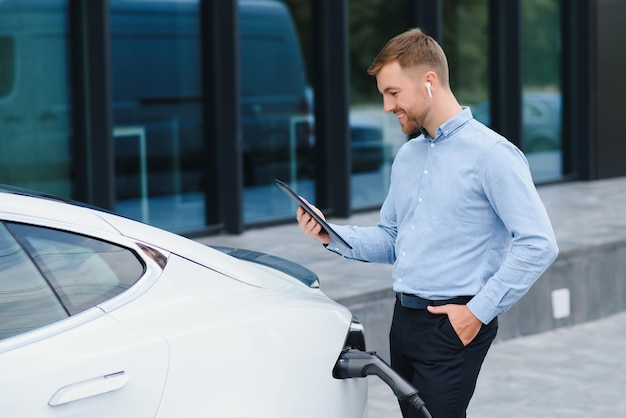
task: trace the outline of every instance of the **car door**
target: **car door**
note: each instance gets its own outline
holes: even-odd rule
[[[165,383],[169,356],[167,344],[163,338],[121,323],[107,315],[98,306],[130,288],[146,274],[145,264],[133,251],[119,245],[81,234],[21,223],[0,222],[0,371],[0,410],[3,417],[131,417],[156,415]]]
[[[125,326],[105,315],[92,319],[90,313],[85,313],[85,321],[51,336],[44,336],[38,341],[38,335],[47,330],[40,330],[32,334],[33,341],[22,345],[17,342],[13,348],[11,339],[3,341],[0,346],[8,350],[0,354],[0,367],[3,377],[0,384],[0,410],[4,417],[141,417],[156,416],[166,377],[168,352],[166,343],[162,339]],[[72,321],[82,322],[81,318],[71,318]]]

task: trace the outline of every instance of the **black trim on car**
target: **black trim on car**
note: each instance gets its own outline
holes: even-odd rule
[[[255,251],[230,247],[216,246],[210,246],[210,247],[229,255],[239,259],[252,262],[269,267],[287,274],[297,279],[306,285],[311,288],[319,288],[319,278],[314,272],[303,266],[294,262],[278,257]]]

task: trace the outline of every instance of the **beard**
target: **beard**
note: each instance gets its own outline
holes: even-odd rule
[[[423,133],[423,126],[418,127],[420,128],[414,128],[409,130],[405,132],[404,128],[403,130],[403,134],[404,132],[408,137],[413,138],[418,136]]]
[[[425,116],[424,112],[418,113],[420,112],[412,113],[404,112],[404,123],[401,122],[401,126],[403,133],[411,137],[415,136],[421,132],[423,128],[424,124]]]

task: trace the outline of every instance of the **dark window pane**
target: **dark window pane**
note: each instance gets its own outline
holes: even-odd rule
[[[349,118],[351,163],[351,208],[376,207],[382,203],[388,190],[391,162],[397,151],[407,141],[407,136],[403,133],[395,115],[384,112],[382,98],[377,88],[375,79],[366,72],[377,53],[389,39],[406,30],[406,18],[407,4],[406,0],[372,0],[365,5],[362,0],[350,0],[348,4],[349,20],[350,92],[350,109]]]
[[[522,4],[523,50],[523,78],[522,136],[523,149],[528,159],[534,181],[545,181],[559,179],[562,174],[561,126],[562,122],[561,69],[561,59],[560,0],[524,0]]]
[[[17,1],[0,1],[0,168],[0,182],[36,190],[64,197],[71,197],[70,112],[71,107],[68,83],[68,59],[67,0],[50,0],[45,2]]]
[[[473,113],[475,107],[484,107],[489,96],[489,46],[488,37],[489,29],[487,0],[447,0],[443,2],[443,47],[449,61],[450,81],[451,87],[460,103],[466,105],[470,105]]]
[[[15,64],[15,46],[13,37],[7,36],[0,36],[0,98],[9,95],[13,89],[14,84]]]
[[[204,226],[203,169],[205,162],[203,137],[199,16],[197,1],[174,2],[111,0],[110,4],[111,58],[115,162],[116,213],[169,230],[189,230]]]
[[[270,220],[293,216],[294,209],[274,184],[274,179],[278,178],[290,183],[309,198],[314,188],[314,170],[313,166],[315,141],[312,130],[313,120],[311,112],[314,99],[312,90],[308,85],[302,50],[308,39],[300,39],[301,30],[307,27],[309,9],[304,2],[264,2],[243,1],[239,3],[240,25],[241,122],[243,173],[244,178],[243,215],[246,223]],[[300,17],[300,25],[296,26],[294,18],[294,5]]]

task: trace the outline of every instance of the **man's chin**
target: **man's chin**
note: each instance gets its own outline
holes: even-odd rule
[[[408,126],[404,126],[404,125],[400,128],[402,128],[402,132],[410,137],[414,137],[417,136],[422,133],[422,127]]]

